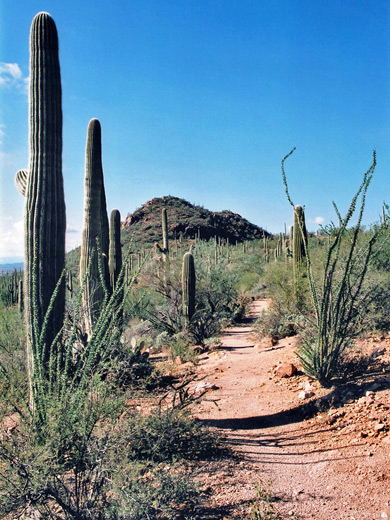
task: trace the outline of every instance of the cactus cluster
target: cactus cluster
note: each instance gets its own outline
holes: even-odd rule
[[[0,276],[0,287],[1,295],[2,299],[7,306],[13,306],[18,305],[19,309],[23,310],[24,305],[23,300],[23,272],[15,270],[11,273]]]
[[[66,223],[62,165],[62,100],[57,28],[49,13],[41,12],[34,17],[31,28],[30,38],[29,169],[17,171],[15,182],[18,189],[25,198],[25,243],[24,286],[12,279],[12,303],[16,303],[15,294],[19,294],[19,308],[22,309],[24,302],[27,334],[27,366],[29,375],[31,405],[40,384],[50,371],[49,360],[55,360],[57,369],[69,363],[62,350],[61,334],[64,323],[65,290],[73,297],[73,281],[71,273],[65,273],[65,235]],[[103,301],[107,301],[110,293],[110,274],[112,291],[115,287],[121,267],[120,220],[119,211],[113,210],[109,261],[109,232],[103,176],[101,153],[101,127],[98,119],[92,119],[88,125],[85,170],[84,223],[80,263],[80,278],[82,282],[86,336],[90,337],[94,325],[99,316]]]

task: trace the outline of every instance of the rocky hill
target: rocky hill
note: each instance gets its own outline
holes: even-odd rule
[[[169,238],[179,238],[181,234],[186,239],[192,239],[199,235],[201,239],[207,240],[216,236],[224,239],[228,239],[231,244],[248,240],[260,239],[264,234],[269,237],[269,233],[237,214],[227,210],[220,212],[213,212],[200,206],[194,205],[182,199],[171,196],[166,196],[159,198],[154,198],[147,202],[133,213],[128,215],[122,225],[124,235],[130,234],[133,241],[146,243],[155,242],[160,242],[162,238],[161,215],[163,207],[167,209]]]

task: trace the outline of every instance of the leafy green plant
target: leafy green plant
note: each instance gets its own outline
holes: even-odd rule
[[[378,237],[378,232],[374,230],[367,242],[359,243],[362,231],[361,225],[367,192],[376,166],[376,155],[374,151],[372,165],[364,174],[362,182],[352,200],[345,217],[342,217],[335,203],[333,204],[338,220],[338,225],[332,225],[325,263],[320,281],[315,279],[309,250],[306,246],[307,269],[313,316],[311,323],[315,331],[314,340],[306,342],[300,347],[298,354],[306,373],[315,378],[325,387],[330,387],[333,378],[337,375],[341,354],[351,343],[356,334],[356,325],[358,318],[370,301],[370,295],[362,290],[374,244]],[[294,207],[289,194],[284,167],[284,163],[294,150],[282,159],[282,175],[288,201]],[[347,229],[358,205],[357,223],[351,228]]]

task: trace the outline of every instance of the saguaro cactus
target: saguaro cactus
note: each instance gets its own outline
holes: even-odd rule
[[[65,284],[63,279],[60,285],[44,333],[41,337],[44,319],[49,307],[51,298],[62,274],[65,263],[65,231],[66,225],[65,206],[62,171],[62,133],[61,84],[58,51],[58,37],[55,23],[49,14],[43,12],[36,15],[32,23],[30,35],[30,77],[29,134],[30,144],[28,180],[25,191],[26,196],[25,215],[25,300],[27,331],[27,347],[28,369],[31,383],[35,362],[39,362],[43,368],[48,361],[51,344],[63,325],[65,298]]]
[[[92,332],[93,326],[96,323],[105,294],[109,286],[108,256],[109,242],[109,231],[103,175],[101,144],[101,125],[97,119],[92,119],[89,123],[87,133],[85,168],[84,203],[84,223],[80,259],[80,277],[81,283],[89,267],[89,277],[84,285],[83,298],[85,309],[85,330],[89,337]]]
[[[168,230],[168,226],[167,213],[166,208],[162,208],[162,228],[163,244],[162,248],[157,242],[155,245],[156,248],[156,252],[162,253],[162,258],[165,263],[169,258],[169,253]]]
[[[192,254],[187,252],[183,255],[182,272],[182,286],[183,308],[183,315],[185,319],[186,325],[190,321],[194,313],[195,309],[195,305],[196,283],[195,272],[194,259]]]
[[[299,303],[301,292],[301,279],[305,274],[305,263],[307,243],[307,235],[304,212],[303,208],[298,204],[294,209],[293,241],[293,273],[296,296],[299,305]]]
[[[120,235],[120,227],[121,223],[120,218],[120,213],[118,209],[113,209],[110,216],[109,244],[109,265],[110,281],[111,289],[114,290],[118,276],[121,270],[122,266],[122,255]]]
[[[162,224],[163,244],[163,257],[164,261],[168,260],[169,253],[168,234],[168,226],[167,213],[166,208],[162,208]]]

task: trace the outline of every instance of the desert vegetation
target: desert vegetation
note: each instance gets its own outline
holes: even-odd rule
[[[0,276],[0,518],[95,519],[147,519],[202,518],[202,495],[196,476],[196,461],[230,456],[219,437],[191,417],[191,405],[205,394],[193,392],[198,355],[217,346],[221,330],[242,317],[254,298],[270,298],[271,304],[253,326],[257,338],[271,337],[275,340],[299,333],[297,354],[305,374],[327,388],[353,376],[350,359],[356,337],[372,331],[389,331],[389,267],[390,249],[388,208],[384,208],[382,220],[369,227],[362,226],[365,198],[376,164],[376,153],[344,217],[335,206],[336,223],[320,229],[317,235],[307,233],[303,206],[293,204],[289,194],[285,165],[290,153],[282,160],[282,173],[294,226],[276,237],[228,212],[213,214],[174,197],[155,199],[127,218],[122,226],[118,209],[107,215],[102,158],[102,129],[98,119],[91,119],[87,131],[85,166],[84,228],[81,248],[65,255],[65,205],[62,174],[62,127],[61,84],[56,26],[48,13],[39,13],[33,20],[30,44],[30,166],[16,174],[16,185],[25,199],[25,270]],[[252,510],[252,518],[275,518],[272,506],[263,507],[260,498],[270,496],[262,488]]]

